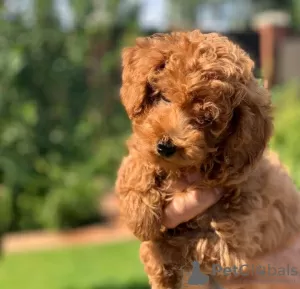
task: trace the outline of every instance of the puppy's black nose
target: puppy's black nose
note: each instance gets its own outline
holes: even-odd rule
[[[176,151],[176,147],[172,142],[171,140],[163,141],[165,140],[160,140],[157,145],[157,151],[161,156],[165,157],[169,157],[173,155]]]

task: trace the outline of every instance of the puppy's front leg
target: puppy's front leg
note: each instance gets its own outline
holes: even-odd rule
[[[145,270],[149,278],[149,280],[152,289],[180,289],[182,285],[183,272],[184,264],[181,254],[180,248],[177,249],[169,247],[162,243],[149,241],[141,243],[140,252],[140,258],[144,265]],[[175,262],[171,260],[172,259],[167,260],[165,253],[173,255],[172,257],[177,260]]]
[[[121,199],[121,213],[123,216],[127,225],[132,231],[134,235],[142,241],[150,240],[154,240],[158,238],[161,234],[160,227],[161,229],[161,204],[158,200],[155,204],[155,202],[151,202],[151,199],[156,199],[157,191],[151,191],[147,192],[148,196],[144,196],[139,192],[133,190],[124,194]]]
[[[155,184],[155,173],[154,169],[141,162],[141,159],[135,158],[131,156],[127,156],[123,161],[119,170],[116,185],[116,190],[119,196],[121,214],[124,218],[127,225],[137,238],[143,241],[157,239],[161,234],[162,221],[163,199]]]

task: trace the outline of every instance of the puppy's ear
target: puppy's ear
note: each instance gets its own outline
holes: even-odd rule
[[[147,97],[151,92],[151,86],[149,83],[150,76],[155,72],[156,68],[160,66],[164,60],[162,53],[157,49],[153,49],[153,44],[149,38],[138,38],[136,46],[132,47],[124,48],[122,52],[122,86],[120,92],[122,102],[130,119],[131,119],[143,113],[144,111],[151,103]]]
[[[243,85],[238,91],[236,99],[241,103],[234,109],[231,124],[232,133],[227,142],[224,154],[225,156],[225,160],[234,172],[238,172],[252,165],[261,156],[267,145],[273,131],[273,124],[271,99],[268,90],[261,86],[254,80],[247,86]]]
[[[141,113],[143,109],[143,101],[146,96],[145,75],[142,75],[139,69],[142,65],[142,58],[139,52],[139,47],[129,47],[123,49],[122,54],[122,85],[120,93],[122,102],[125,108],[130,119],[137,115]]]

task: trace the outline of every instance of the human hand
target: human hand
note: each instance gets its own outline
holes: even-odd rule
[[[216,203],[221,197],[223,192],[222,189],[217,188],[213,188],[201,189],[197,188],[186,191],[188,192],[180,194],[175,194],[173,199],[167,206],[164,211],[163,218],[163,225],[167,228],[174,228],[180,224],[188,221],[198,215],[203,213],[210,207]],[[194,179],[194,176],[189,179],[184,181],[183,180],[172,186],[172,188],[177,190],[177,191],[185,189],[190,186]]]

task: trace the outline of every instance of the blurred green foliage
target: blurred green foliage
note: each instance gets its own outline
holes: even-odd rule
[[[275,113],[275,132],[271,142],[271,148],[278,152],[281,159],[287,167],[297,186],[300,188],[300,150],[299,146],[300,134],[300,119],[299,115],[300,109],[300,88],[299,83],[290,83],[284,86],[275,88],[273,94]]]
[[[87,20],[91,12],[90,2],[74,1],[73,6],[76,16],[75,28],[68,30],[62,28],[51,6],[52,1],[37,0],[35,7],[35,21],[29,25],[17,16],[0,19],[0,178],[3,187],[0,191],[0,230],[19,230],[43,228],[68,228],[86,224],[99,220],[98,205],[99,195],[108,190],[112,185],[119,161],[124,152],[123,141],[129,130],[129,124],[118,98],[118,93],[120,82],[120,68],[119,53],[121,46],[136,36],[137,31],[134,16],[124,20],[122,25],[116,20],[106,25],[87,25]],[[110,13],[115,13],[117,1],[111,1]],[[6,15],[3,8],[1,14]]]

